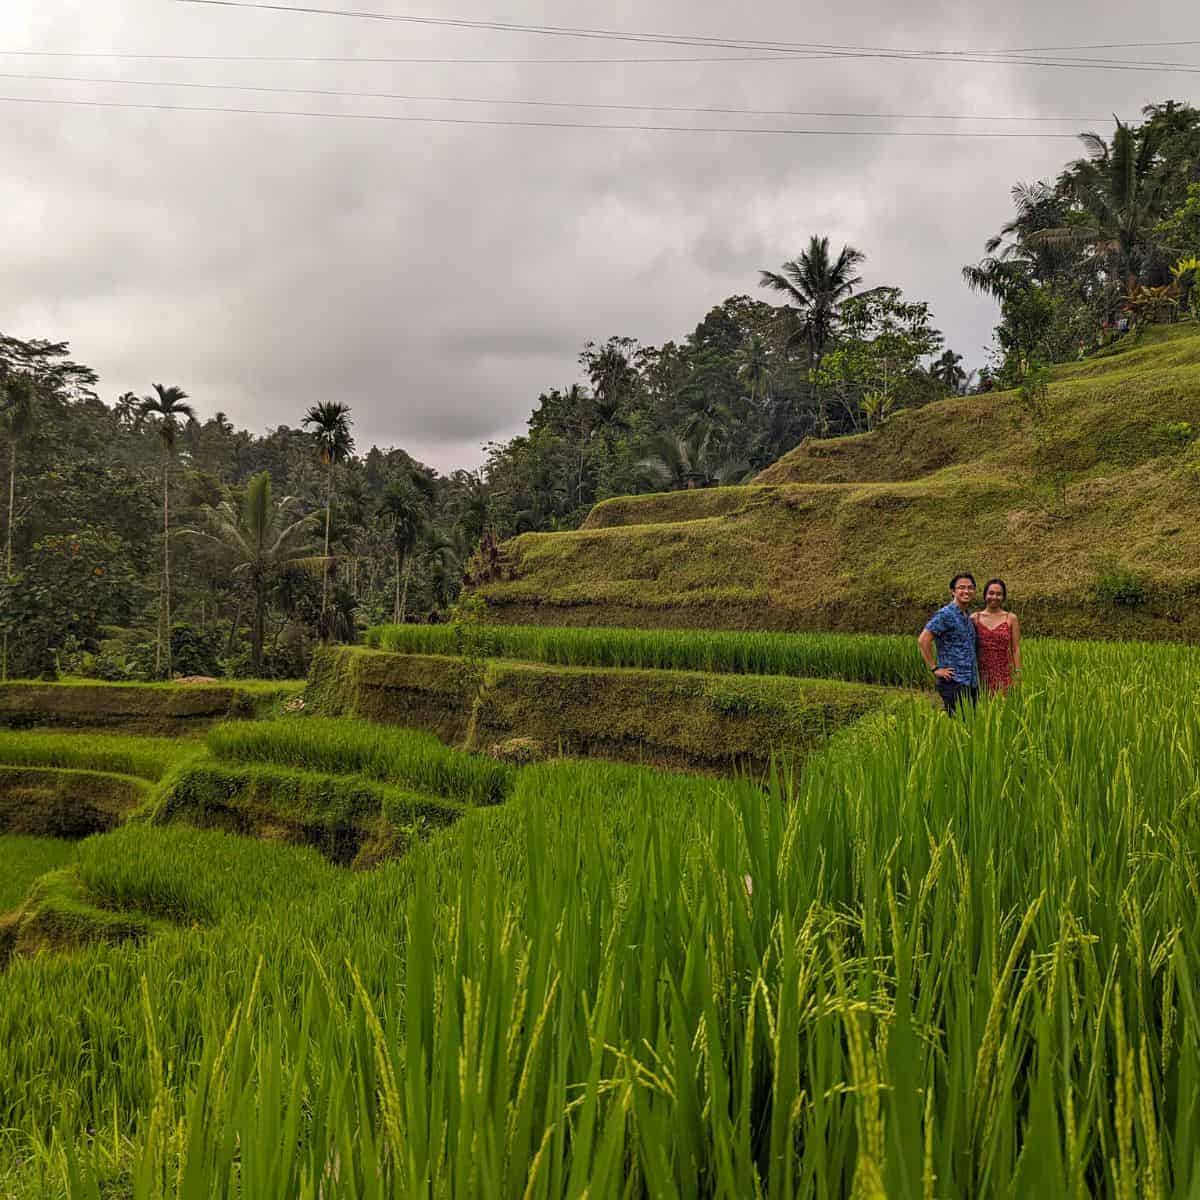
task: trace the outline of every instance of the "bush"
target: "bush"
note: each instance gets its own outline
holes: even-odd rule
[[[1153,428],[1152,432],[1156,440],[1172,451],[1186,449],[1197,436],[1197,431],[1191,423],[1186,421],[1160,423]]]
[[[1098,600],[1113,607],[1138,607],[1148,600],[1148,588],[1143,576],[1109,555],[1097,563],[1094,591]]]
[[[171,645],[172,669],[175,674],[186,676],[217,676],[219,669],[217,634],[196,629],[189,624],[173,624],[171,631]]]

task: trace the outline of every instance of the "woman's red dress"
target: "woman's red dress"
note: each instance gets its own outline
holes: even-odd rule
[[[1000,625],[989,628],[979,619],[976,623],[978,639],[977,654],[982,686],[989,692],[1003,691],[1012,686],[1012,633],[1010,621],[1007,615]]]

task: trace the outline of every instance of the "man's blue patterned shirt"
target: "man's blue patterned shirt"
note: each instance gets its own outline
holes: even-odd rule
[[[976,647],[976,634],[974,625],[967,614],[955,603],[951,602],[939,609],[927,623],[925,629],[934,635],[937,653],[937,668],[952,668],[955,682],[968,686],[977,686]]]

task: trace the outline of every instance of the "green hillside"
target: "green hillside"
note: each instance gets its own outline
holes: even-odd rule
[[[1200,496],[1200,331],[1192,324],[1148,330],[1140,339],[1080,363],[1053,369],[1039,413],[1016,391],[957,398],[898,415],[879,431],[851,437],[807,441],[745,486],[610,499],[596,506],[578,532],[522,535],[505,545],[499,577],[479,588],[495,621],[507,623],[790,629],[908,630],[943,596],[950,573],[963,569],[1007,579],[1012,603],[1033,633],[1181,639],[1200,635]]]

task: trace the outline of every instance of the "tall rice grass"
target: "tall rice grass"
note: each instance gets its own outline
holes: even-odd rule
[[[61,839],[18,835],[0,835],[0,916],[17,906],[25,897],[32,882],[39,876],[70,862],[76,855],[75,844]]]
[[[205,743],[215,759],[240,763],[269,762],[322,774],[357,774],[469,804],[499,803],[512,788],[513,769],[487,758],[450,749],[432,735],[416,731],[373,725],[358,720],[313,717],[274,721],[225,723],[211,730]]]
[[[203,752],[201,743],[175,738],[137,736],[88,732],[20,731],[0,729],[0,765],[80,769],[128,775],[154,782],[161,780],[172,767]]]
[[[1199,1190],[1200,980],[1200,662],[1189,652],[1131,669],[1128,656],[1086,653],[1040,669],[1019,692],[953,720],[912,707],[876,720],[776,779],[769,795],[751,786],[594,764],[549,765],[520,774],[510,804],[481,811],[370,877],[276,873],[262,894],[247,876],[265,865],[248,861],[224,880],[217,932],[189,928],[144,948],[14,964],[0,1016],[0,1124],[14,1131],[23,1180],[88,1200],[119,1176],[132,1198],[449,1196],[1084,1197],[1189,1196]],[[163,840],[154,871],[187,875],[221,854]],[[84,844],[102,861],[112,836]]]
[[[517,626],[487,626],[475,631],[488,655],[558,665],[690,670],[720,673],[829,677],[889,686],[930,687],[930,674],[916,648],[916,636],[891,635]],[[1188,658],[1189,647],[1165,643],[1086,643],[1049,639],[1028,639],[1025,644],[1026,665],[1032,674],[1053,670],[1073,672],[1088,668],[1135,670],[1146,678]],[[454,626],[384,625],[370,629],[365,640],[373,648],[402,653],[456,654],[460,650]]]

